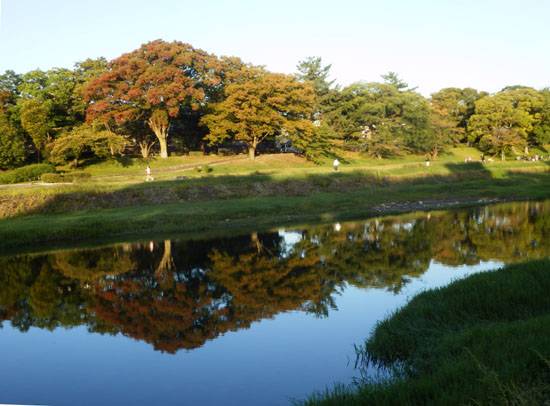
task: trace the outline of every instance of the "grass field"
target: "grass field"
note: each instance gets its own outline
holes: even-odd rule
[[[471,204],[482,198],[506,200],[541,199],[550,197],[549,161],[530,162],[516,161],[464,164],[464,157],[479,156],[479,151],[469,148],[457,148],[426,166],[421,155],[389,160],[370,159],[351,153],[343,157],[339,173],[334,173],[330,161],[318,166],[292,154],[263,155],[254,160],[238,157],[195,156],[145,160],[138,158],[89,164],[79,169],[93,174],[79,183],[48,185],[19,185],[0,188],[0,249],[35,243],[67,242],[89,238],[119,236],[123,238],[145,232],[158,234],[244,227],[273,227],[280,223],[314,222],[358,218],[381,213],[435,208],[433,204],[425,207],[409,204],[416,201],[433,202],[440,201],[448,205]],[[148,163],[153,169],[154,182],[145,182],[145,167]],[[399,207],[383,208],[383,203],[400,203]]]

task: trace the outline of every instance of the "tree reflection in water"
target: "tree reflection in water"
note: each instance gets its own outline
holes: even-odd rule
[[[155,349],[172,353],[179,350],[196,348],[226,332],[246,328],[254,321],[272,317],[281,312],[300,310],[324,318],[334,306],[333,297],[350,285],[362,288],[376,288],[399,292],[410,279],[422,275],[432,260],[447,265],[475,264],[484,261],[516,262],[549,256],[550,250],[550,202],[516,203],[449,212],[416,214],[333,225],[321,225],[288,232],[270,232],[207,240],[182,240],[126,244],[105,248],[55,252],[47,254],[0,258],[0,321],[10,320],[14,327],[26,332],[31,326],[48,329],[86,325],[90,332],[121,334],[151,343]]]

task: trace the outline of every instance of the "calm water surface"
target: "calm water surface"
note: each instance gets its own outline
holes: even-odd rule
[[[503,264],[550,256],[550,202],[506,204],[451,212],[424,213],[242,235],[208,240],[170,240],[12,257],[0,257],[0,403],[63,405],[286,405],[289,398],[302,398],[337,381],[347,383],[355,376],[353,345],[362,343],[376,323],[407,302],[410,297],[427,288],[441,286],[470,273],[496,268]]]

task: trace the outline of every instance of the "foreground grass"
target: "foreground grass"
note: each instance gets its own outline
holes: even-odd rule
[[[365,379],[354,385],[342,386],[313,395],[307,400],[294,403],[298,405],[539,405],[550,403],[550,281],[550,260],[543,260],[522,264],[510,265],[500,270],[473,275],[443,288],[427,291],[414,297],[409,304],[378,325],[359,353],[363,365],[371,365],[391,371],[393,377],[380,380]]]

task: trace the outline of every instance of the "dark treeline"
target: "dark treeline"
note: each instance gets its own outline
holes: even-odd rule
[[[489,154],[501,156],[528,154],[530,146],[542,146],[550,142],[550,88],[538,90],[522,86],[509,86],[494,95],[472,89],[445,88],[433,94],[427,99],[408,86],[393,72],[383,75],[381,82],[358,82],[342,88],[330,80],[330,65],[324,66],[320,57],[310,57],[298,63],[296,75],[274,74],[259,66],[254,66],[234,57],[218,57],[184,43],[155,40],[109,62],[102,58],[76,63],[73,69],[36,70],[22,74],[9,71],[0,76],[0,169],[8,169],[43,160],[57,165],[84,157],[105,158],[122,154],[135,153],[147,158],[154,151],[165,157],[171,152],[186,153],[194,149],[207,153],[222,145],[227,150],[246,149],[252,159],[259,147],[281,143],[313,160],[345,150],[361,151],[379,159],[407,153],[425,154],[435,158],[441,150],[460,144],[474,146]]]
[[[149,342],[158,350],[173,351],[196,348],[226,332],[247,328],[254,322],[286,311],[299,310],[323,317],[334,307],[334,296],[348,286],[383,289],[398,293],[412,278],[422,275],[433,261],[452,266],[495,260],[507,263],[547,257],[550,252],[549,226],[550,204],[546,203],[516,203],[470,210],[418,216],[411,215],[343,224],[338,227],[325,225],[294,231],[290,240],[283,233],[267,232],[213,240],[163,241],[77,251],[64,251],[47,254],[0,258],[0,323],[8,319],[15,328],[25,331],[32,326],[49,329],[86,325],[91,332],[122,334]]]

